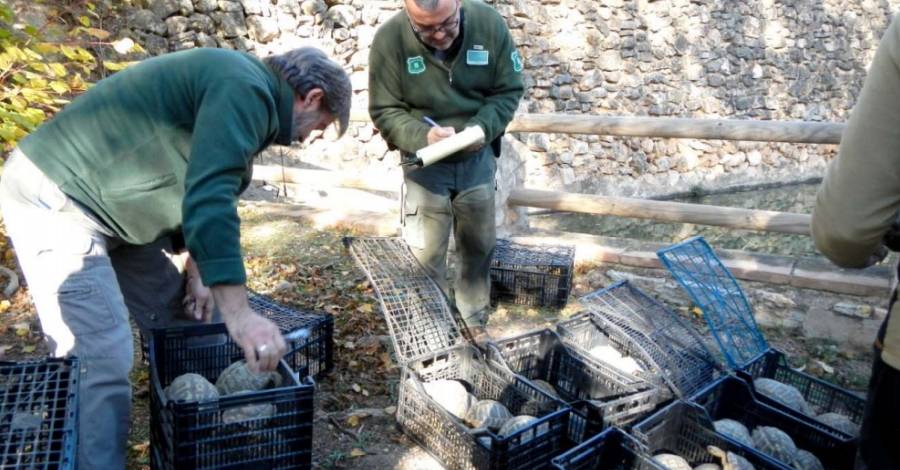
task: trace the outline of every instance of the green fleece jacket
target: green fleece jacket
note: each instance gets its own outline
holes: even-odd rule
[[[238,196],[250,182],[253,156],[273,142],[288,144],[291,138],[293,91],[286,81],[256,58],[244,53],[214,49],[194,49],[148,59],[97,83],[20,143],[20,148],[63,192],[89,209],[118,236],[130,244],[144,244],[180,230],[206,285],[245,283],[246,277],[241,253],[237,207]]]
[[[881,244],[883,238],[900,212],[900,25],[895,18],[885,33],[877,51],[860,95],[842,137],[838,156],[830,165],[818,193],[812,219],[812,234],[818,249],[836,264],[844,267],[861,268]],[[896,302],[892,308],[883,343],[882,360],[896,369],[900,369],[900,313]]]
[[[373,121],[387,142],[403,151],[412,153],[425,146],[429,126],[421,118],[426,115],[443,126],[453,127],[458,131],[477,124],[484,130],[487,142],[498,141],[514,114],[524,90],[521,74],[523,64],[502,16],[490,6],[475,0],[463,0],[461,6],[463,13],[463,36],[460,50],[448,64],[439,60],[417,38],[404,11],[399,12],[378,29],[373,41],[369,61],[369,111]]]

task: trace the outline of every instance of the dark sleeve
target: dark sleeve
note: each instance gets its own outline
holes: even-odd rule
[[[403,151],[413,153],[427,145],[427,134],[430,129],[428,125],[412,116],[408,104],[403,101],[402,97],[400,77],[398,73],[397,65],[381,54],[380,50],[386,47],[377,40],[371,49],[369,60],[369,112],[374,124],[388,144],[392,145]]]
[[[186,245],[197,265],[205,285],[212,286],[219,284],[244,284],[246,280],[240,245],[239,220],[237,205],[240,188],[255,155],[273,134],[272,123],[277,121],[277,110],[273,98],[262,85],[249,84],[239,79],[225,84],[218,84],[206,90],[197,113],[192,138],[191,154],[187,169],[185,195],[183,203],[183,229]]]

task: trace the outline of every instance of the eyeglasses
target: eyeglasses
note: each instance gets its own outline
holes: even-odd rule
[[[457,2],[456,8],[453,14],[438,25],[429,27],[424,27],[418,26],[408,17],[411,27],[415,33],[421,36],[432,36],[440,32],[447,33],[457,27],[460,21],[458,14],[461,2]]]

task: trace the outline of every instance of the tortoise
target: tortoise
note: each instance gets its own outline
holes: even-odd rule
[[[610,363],[621,358],[622,354],[617,350],[608,344],[600,345],[594,347],[589,350],[589,354],[600,361]]]
[[[720,459],[722,463],[721,470],[755,470],[755,467],[743,457],[732,452],[727,452],[720,448],[711,445],[707,447],[707,451],[712,455]]]
[[[806,450],[798,449],[793,465],[796,470],[824,470],[824,467],[820,460],[813,454]]]
[[[175,378],[165,390],[165,394],[167,399],[177,402],[201,402],[219,399],[219,393],[216,387],[212,384],[203,376],[195,373],[186,373]]]
[[[270,418],[275,415],[275,405],[271,403],[253,403],[234,407],[225,410],[222,414],[222,420],[224,424],[242,423],[249,420]],[[232,396],[254,393],[246,390],[233,393]]]
[[[560,398],[556,390],[550,383],[543,380],[536,379],[531,381],[535,386],[541,390],[554,398]]]
[[[533,416],[527,415],[518,415],[506,421],[500,428],[497,434],[502,437],[507,437],[532,425],[538,419]],[[535,429],[522,434],[519,442],[523,444],[529,441],[535,437],[535,430],[540,434],[542,433]]]
[[[653,456],[653,461],[660,465],[660,466],[669,470],[692,470],[691,466],[686,459],[678,455],[669,453],[661,453]]]
[[[481,400],[470,407],[465,417],[464,422],[470,426],[476,428],[486,428],[492,431],[496,431],[507,421],[512,418],[512,415],[504,405],[494,400]]]
[[[454,380],[441,379],[421,384],[426,393],[448,412],[459,419],[464,419],[468,410],[477,400],[472,394],[467,391],[465,386],[460,381]]]
[[[792,386],[772,379],[764,378],[758,378],[753,381],[754,389],[759,393],[788,407],[806,414],[812,415],[812,411],[802,394],[798,389]]]
[[[860,432],[860,427],[846,416],[838,413],[831,412],[822,414],[816,417],[817,420],[823,423],[847,434],[854,438],[858,437]]]
[[[224,370],[219,376],[216,382],[216,387],[221,395],[227,395],[242,391],[257,391],[281,386],[282,378],[280,374],[276,371],[256,373],[252,372],[248,367],[245,360],[240,360],[233,363]]]
[[[722,470],[722,467],[720,465],[713,463],[703,463],[693,468],[693,470]]]
[[[797,454],[797,448],[791,437],[778,428],[767,426],[758,426],[753,430],[752,435],[754,446],[759,451],[770,455],[778,460],[789,464],[793,462]]]
[[[715,430],[719,433],[729,437],[737,441],[742,444],[752,446],[753,442],[749,430],[741,423],[737,421],[729,419],[721,419],[713,423]]]

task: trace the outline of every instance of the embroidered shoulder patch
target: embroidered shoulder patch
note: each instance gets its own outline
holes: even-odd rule
[[[523,62],[517,50],[513,50],[510,57],[513,65],[513,70],[516,72],[521,72],[523,69]]]
[[[419,56],[407,58],[407,67],[408,73],[414,75],[423,73],[426,69],[425,63],[423,57]]]

